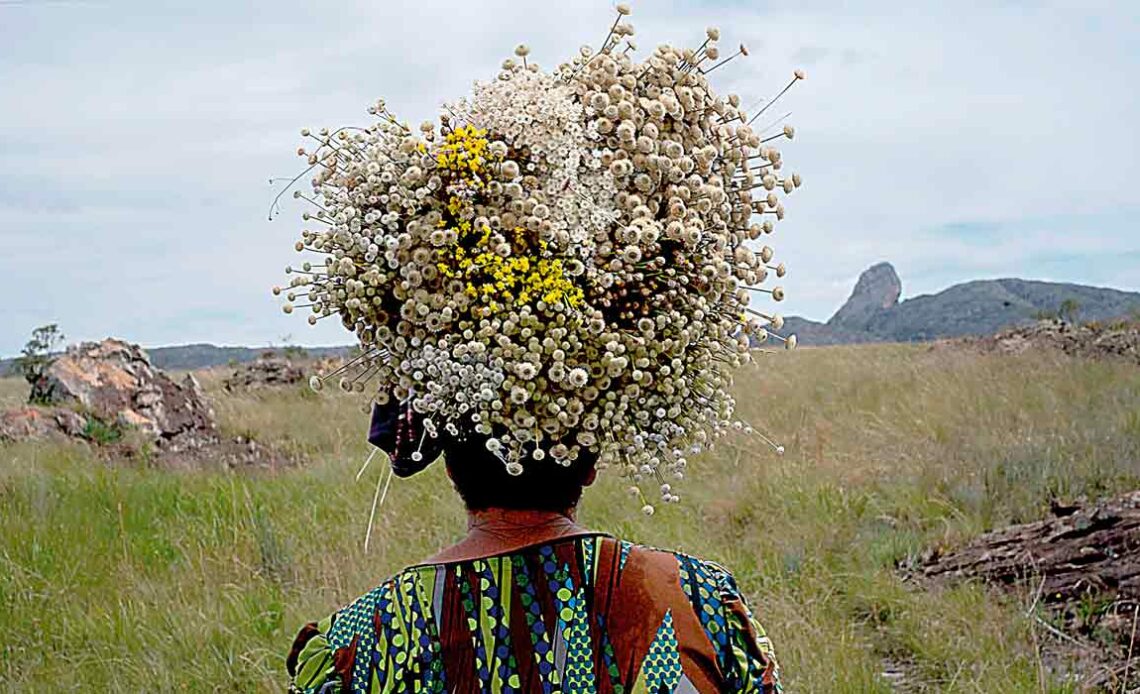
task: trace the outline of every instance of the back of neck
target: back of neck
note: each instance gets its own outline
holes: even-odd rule
[[[468,512],[468,533],[465,539],[433,556],[427,563],[449,563],[508,553],[526,547],[545,543],[559,539],[591,533],[575,522],[573,511],[563,512],[517,509],[494,508]]]

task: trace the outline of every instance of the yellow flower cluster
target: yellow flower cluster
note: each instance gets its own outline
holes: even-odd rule
[[[494,253],[484,252],[476,257],[475,264],[482,267],[483,271],[490,276],[492,282],[482,286],[483,294],[498,293],[506,303],[524,304],[538,298],[549,304],[564,302],[571,307],[576,307],[583,297],[582,291],[565,278],[561,259],[538,258],[532,261],[529,257],[512,257],[504,258]]]
[[[492,311],[500,308],[500,303],[521,305],[539,299],[549,304],[564,303],[573,308],[583,300],[583,292],[567,279],[562,261],[556,258],[530,257],[523,255],[502,256],[489,249],[490,227],[483,227],[470,251],[458,243],[450,247],[449,262],[439,262],[438,267],[442,276],[465,279],[465,291],[469,297],[484,299]],[[473,235],[468,222],[466,229],[461,232],[461,238]],[[546,243],[540,241],[538,251],[546,251]]]
[[[467,296],[483,300],[492,311],[498,311],[502,305],[520,305],[541,299],[549,304],[562,303],[574,308],[583,300],[583,292],[567,279],[562,260],[555,258],[541,257],[547,252],[547,244],[540,240],[536,244],[529,242],[522,227],[514,229],[511,255],[504,257],[491,248],[491,230],[487,225],[475,231],[468,216],[472,199],[453,194],[447,200],[447,216],[438,224],[442,228],[452,227],[456,232],[457,242],[441,251],[442,259],[436,264],[443,277],[464,279]],[[470,183],[477,190],[484,188],[485,182],[481,175],[490,156],[487,131],[467,124],[448,132],[435,154],[439,169],[455,172],[460,180]]]
[[[489,142],[486,137],[487,131],[468,125],[459,127],[447,133],[444,142],[436,152],[436,161],[439,168],[456,172],[466,179],[469,175],[474,180],[477,186],[482,187],[483,182],[479,174],[483,169],[487,158]]]

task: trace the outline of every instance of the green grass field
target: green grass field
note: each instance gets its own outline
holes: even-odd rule
[[[1100,496],[1140,486],[1140,369],[1121,364],[1074,361],[1048,355],[986,356],[898,345],[807,350],[766,356],[737,380],[741,414],[788,447],[781,459],[755,439],[729,438],[713,454],[692,462],[681,505],[662,507],[652,519],[643,516],[618,479],[604,479],[588,493],[582,516],[585,523],[644,543],[687,550],[731,566],[776,644],[790,692],[891,692],[887,666],[906,671],[910,687],[963,692],[1075,691],[1043,666],[1035,622],[1026,616],[1029,598],[970,586],[923,590],[898,579],[895,563],[937,545],[952,545],[993,527],[1044,516],[1050,497]],[[306,456],[308,464],[280,472],[167,471],[107,462],[80,445],[0,445],[0,691],[280,691],[284,685],[284,655],[297,628],[371,588],[390,572],[459,537],[463,513],[439,469],[394,486],[374,528],[372,552],[362,550],[377,465],[357,484],[352,479],[366,452],[361,402],[336,394],[315,395],[300,388],[268,395],[229,396],[213,392],[224,428]],[[0,382],[0,407],[20,403],[24,386],[12,380]]]

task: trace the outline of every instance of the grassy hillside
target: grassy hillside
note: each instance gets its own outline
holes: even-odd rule
[[[1026,614],[1030,600],[970,586],[928,591],[904,584],[895,576],[894,563],[938,544],[952,544],[992,527],[1044,515],[1050,496],[1100,495],[1140,486],[1140,370],[1126,365],[1072,361],[1046,354],[1012,358],[930,351],[925,347],[876,346],[819,349],[772,355],[738,380],[742,414],[788,446],[781,459],[754,440],[734,438],[692,465],[684,502],[647,519],[628,500],[618,479],[605,479],[587,495],[584,522],[642,542],[688,550],[731,566],[778,647],[790,692],[891,692],[884,669],[904,670],[910,683],[942,691],[1069,691],[1042,667],[1038,646],[1047,637]],[[379,516],[370,555],[361,548],[378,465],[357,485],[351,480],[366,451],[360,402],[335,394],[223,395],[215,390],[216,408],[226,429],[307,454],[310,464],[278,473],[173,472],[105,464],[80,445],[0,445],[0,690],[163,691],[280,691],[284,680],[283,656],[297,628],[375,585],[386,574],[459,536],[463,517],[439,469],[395,486]],[[0,404],[18,403],[23,388],[13,381],[0,383]]]

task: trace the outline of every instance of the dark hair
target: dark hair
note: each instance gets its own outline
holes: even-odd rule
[[[486,449],[482,437],[470,437],[461,441],[451,440],[444,442],[443,449],[447,467],[454,485],[468,509],[474,511],[496,508],[520,509],[563,512],[578,505],[584,487],[590,483],[597,457],[585,451],[567,467],[553,461],[549,456],[542,461],[530,460],[524,465],[522,474],[516,476],[508,473],[502,460]]]

